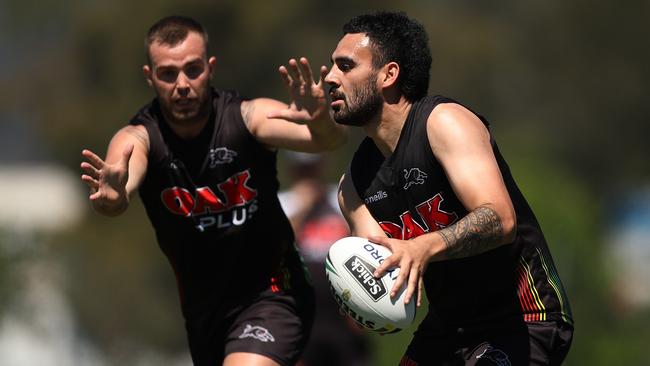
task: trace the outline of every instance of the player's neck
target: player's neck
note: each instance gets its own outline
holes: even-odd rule
[[[402,97],[395,103],[385,103],[379,116],[376,122],[367,124],[366,126],[366,133],[375,143],[384,156],[390,155],[396,148],[402,129],[410,111],[412,104]]]
[[[206,125],[210,117],[210,113],[204,113],[196,118],[190,120],[186,120],[180,121],[164,113],[166,122],[171,129],[176,135],[182,139],[190,139],[194,138],[199,135]]]

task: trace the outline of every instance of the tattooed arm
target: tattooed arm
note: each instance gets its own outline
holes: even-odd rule
[[[486,206],[481,206],[471,212],[466,216],[456,223],[437,232],[442,238],[445,244],[444,255],[444,259],[453,259],[476,255],[495,248],[500,245],[503,234],[503,230],[500,217],[494,210]]]
[[[456,195],[470,213],[454,224],[435,233],[443,239],[444,245],[439,248],[433,260],[442,259],[453,259],[476,255],[513,241],[516,234],[516,217],[511,200],[492,149],[489,132],[476,115],[458,104],[446,103],[436,107],[430,115],[427,126],[427,132],[432,151],[444,169],[450,184]]]
[[[394,253],[377,269],[375,276],[381,276],[388,268],[399,266],[401,271],[391,293],[391,297],[405,283],[407,283],[407,299],[416,291],[421,292],[422,283],[421,278],[430,262],[474,256],[512,242],[516,234],[516,217],[513,206],[491,146],[489,132],[476,115],[458,104],[446,103],[435,107],[427,122],[427,134],[433,154],[443,167],[451,187],[456,195],[469,213],[457,222],[444,229],[406,241],[391,238],[371,237],[371,241],[387,246]]]

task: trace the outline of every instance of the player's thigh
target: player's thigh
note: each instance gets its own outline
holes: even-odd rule
[[[563,362],[567,355],[571,345],[573,336],[573,326],[563,322],[534,322],[528,324],[531,348],[531,364],[540,365],[559,365]]]
[[[562,324],[554,322],[532,322],[526,324],[527,334],[519,334],[515,332],[499,332],[491,334],[473,349],[465,352],[465,365],[497,365],[502,366],[519,365],[542,366],[553,366],[560,365],[567,353],[570,345],[573,328],[569,326],[565,329]]]
[[[445,335],[429,335],[424,332],[416,332],[416,333],[400,363],[400,366],[437,366],[462,365],[466,366],[483,365],[497,365],[501,366],[520,365],[529,365],[530,348],[529,337],[527,328],[523,322],[518,322],[511,324],[500,326],[482,331],[469,331],[460,327],[456,332],[451,332]]]
[[[307,342],[313,320],[313,303],[309,305],[310,301],[304,301],[303,296],[313,296],[313,294],[301,294],[296,296],[280,295],[265,297],[258,300],[239,314],[229,329],[225,344],[226,359],[237,353],[262,355],[282,366],[292,365],[296,362]],[[234,355],[238,357],[244,355]]]
[[[454,341],[458,338],[452,334],[443,337],[439,336],[432,336],[421,331],[416,332],[399,363],[399,366],[430,366],[457,365],[452,361],[459,359],[454,353]]]

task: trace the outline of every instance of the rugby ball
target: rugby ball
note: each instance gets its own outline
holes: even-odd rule
[[[348,315],[358,324],[372,331],[382,334],[395,333],[409,326],[413,323],[416,311],[415,295],[408,304],[404,304],[406,285],[403,286],[394,298],[390,298],[390,292],[399,273],[399,268],[393,268],[378,279],[373,276],[375,270],[391,253],[389,249],[383,246],[369,242],[367,239],[352,236],[340,239],[331,246],[326,261],[326,273],[331,291],[341,310]]]

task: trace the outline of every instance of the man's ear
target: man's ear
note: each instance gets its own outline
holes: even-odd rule
[[[399,64],[395,62],[390,62],[384,66],[380,74],[381,79],[381,85],[383,88],[387,88],[397,84],[398,79],[400,70]]]
[[[149,65],[144,64],[142,69],[146,80],[149,87],[153,87],[152,75],[152,71]]]
[[[208,60],[208,64],[210,75],[210,80],[213,77],[216,65],[216,58],[214,57],[210,57]]]

